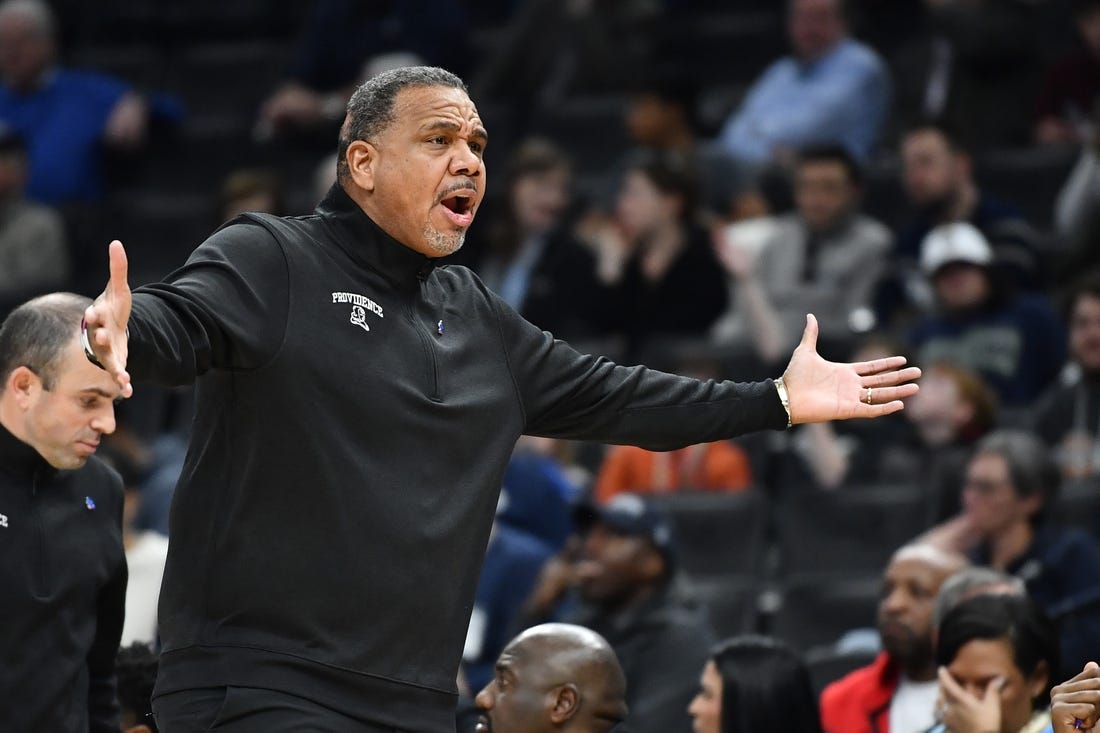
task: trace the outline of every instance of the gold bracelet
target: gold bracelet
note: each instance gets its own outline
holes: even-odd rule
[[[781,403],[787,415],[787,429],[792,426],[791,412],[788,392],[782,376],[773,380],[776,389]]]

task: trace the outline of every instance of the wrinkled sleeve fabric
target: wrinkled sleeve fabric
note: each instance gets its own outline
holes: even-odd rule
[[[524,416],[526,433],[541,436],[634,445],[651,450],[671,450],[693,444],[734,437],[754,430],[786,428],[787,418],[772,382],[742,383],[709,380],[701,381],[656,371],[643,366],[623,367],[604,358],[582,354],[526,321],[496,296],[490,294],[498,319],[505,353]]]
[[[133,293],[133,309],[129,323],[130,337],[128,368],[135,381],[150,381],[169,386],[188,384],[211,369],[246,371],[259,368],[272,359],[282,345],[289,309],[289,267],[279,242],[258,222],[240,219],[215,233],[196,249],[185,265],[168,276],[163,282],[141,287]]]

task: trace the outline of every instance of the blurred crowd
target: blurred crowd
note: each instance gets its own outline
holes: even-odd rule
[[[835,360],[866,360],[901,352],[924,370],[920,392],[902,413],[868,424],[814,425],[667,452],[523,438],[506,475],[460,672],[460,726],[494,714],[499,655],[523,628],[564,619],[600,632],[621,663],[631,730],[759,731],[779,714],[796,730],[969,731],[996,678],[1004,733],[1044,729],[1051,688],[1100,656],[1100,0],[455,0],[192,3],[165,13],[156,2],[99,3],[94,13],[72,0],[6,0],[0,4],[0,316],[33,295],[60,289],[95,295],[106,280],[106,241],[126,242],[134,281],[161,277],[217,227],[244,211],[307,214],[335,181],[334,142],[356,83],[388,67],[422,63],[445,66],[466,78],[490,135],[488,196],[456,264],[468,266],[529,321],[586,351],[704,379],[754,380],[778,375],[812,311],[821,323],[820,351]],[[156,646],[156,601],[166,552],[170,499],[188,441],[190,393],[147,389],[119,409],[118,428],[103,449],[127,483],[125,546],[131,574],[123,642]]]

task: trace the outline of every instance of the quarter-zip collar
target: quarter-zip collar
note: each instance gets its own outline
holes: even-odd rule
[[[344,190],[340,183],[335,183],[317,207],[317,212],[327,223],[336,243],[353,261],[378,272],[397,285],[404,286],[427,279],[436,265],[432,259],[406,246],[389,235],[374,222]]]
[[[4,426],[0,423],[0,469],[16,477],[51,476],[57,472],[33,447],[17,438]]]

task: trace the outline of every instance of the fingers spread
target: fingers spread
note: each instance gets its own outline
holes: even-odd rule
[[[109,286],[112,291],[116,291],[128,289],[127,281],[128,271],[128,263],[125,251],[122,243],[118,240],[113,240],[109,246],[109,255],[110,281]]]
[[[865,362],[860,362],[853,364],[857,374],[864,376],[902,367],[906,362],[905,357],[899,356],[894,356]]]
[[[881,404],[903,399],[912,395],[918,391],[918,385],[909,383],[894,387],[876,388],[871,388],[871,405]],[[866,391],[865,389],[863,397],[865,397]]]
[[[887,387],[917,380],[921,375],[921,370],[917,367],[908,367],[895,371],[890,371],[862,377],[860,381],[861,386],[865,388],[870,387],[874,388]]]

